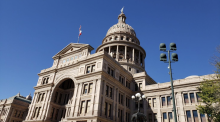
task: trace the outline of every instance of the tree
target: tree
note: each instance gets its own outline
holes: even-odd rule
[[[198,90],[201,92],[198,94],[201,99],[201,102],[204,103],[197,106],[197,110],[198,110],[203,114],[207,114],[209,122],[213,121],[216,122],[220,122],[220,56],[216,56],[216,54],[212,59],[212,60],[211,64],[215,66],[216,69],[215,74],[210,80],[204,79],[204,80],[198,88]],[[220,44],[217,48],[217,51],[219,55],[220,53]]]

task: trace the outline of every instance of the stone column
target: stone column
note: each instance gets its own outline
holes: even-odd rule
[[[102,111],[101,115],[104,116],[105,112],[104,105],[105,107],[105,102],[106,88],[106,81],[103,81],[103,84],[102,88],[103,86],[103,91],[100,92],[101,95],[101,93],[104,94],[99,96],[103,96],[102,98],[101,109],[101,113]]]
[[[84,84],[80,83],[79,82],[79,86],[77,95],[76,99],[77,98],[76,102],[75,106],[76,104],[75,108],[74,117],[77,117],[80,109],[80,105],[79,107],[81,101],[80,100],[81,92],[83,87],[81,86]],[[67,111],[67,110],[66,109],[66,111]]]
[[[79,89],[79,84],[76,84],[76,86],[74,90],[74,94],[72,98],[73,103],[72,101],[71,105],[71,109],[72,107],[70,114],[71,117],[75,116],[74,115],[75,106],[77,98],[77,93],[79,92],[78,87]]]
[[[40,119],[44,119],[44,116],[46,111],[46,107],[48,103],[49,99],[49,94],[48,89],[45,94],[46,97],[44,98],[43,102],[42,111],[40,117]]]
[[[30,120],[34,111],[35,107],[36,101],[37,100],[39,96],[38,93],[34,93],[33,102],[33,104],[32,102],[28,113],[27,119],[28,117],[27,121],[29,119]]]
[[[122,109],[124,109],[123,114],[123,120],[126,121],[126,95],[127,94],[123,93],[124,98],[123,99],[123,104],[124,108]]]
[[[115,112],[116,110],[115,111],[116,107],[116,101],[117,103],[116,98],[116,87],[114,85],[113,90],[113,106],[112,104],[113,110],[112,109],[113,113],[112,111],[113,115],[113,120],[116,120],[117,116],[117,113]]]
[[[90,109],[90,115],[93,115],[94,114],[93,110],[94,112],[94,103],[95,99],[96,87],[95,88],[96,84],[96,80],[93,80],[93,84],[92,93],[91,101],[89,111]]]
[[[134,53],[135,49],[133,47],[132,54],[132,60],[134,63]]]
[[[138,62],[140,65],[140,50],[139,53],[139,58]]]
[[[116,116],[116,120],[115,118],[116,122],[118,119],[117,114],[118,116],[118,104],[119,92],[118,88],[116,88],[116,99],[114,100],[116,103],[116,108],[115,106],[116,110],[115,109]]]
[[[109,56],[111,52],[111,46],[109,46]]]
[[[127,46],[125,46],[125,59],[127,62]]]
[[[142,66],[145,67],[145,64],[144,55],[142,55]]]
[[[177,101],[178,100],[177,102],[176,100],[176,104],[178,101],[178,105],[175,105],[179,107],[179,113],[178,111],[179,116],[179,120],[186,120],[185,117],[184,113],[185,115],[183,101],[184,101],[182,97],[181,91],[180,93],[179,91],[176,95],[176,99],[178,97]],[[177,108],[177,107],[176,106],[176,108]],[[178,115],[177,114],[177,116],[178,116]]]
[[[119,46],[117,45],[116,55],[116,59],[118,62],[119,56],[119,51],[118,50]]]
[[[161,102],[160,104],[161,99],[160,101],[160,96],[156,96],[157,108],[157,118],[158,122],[162,122],[162,115],[160,114],[162,114],[160,109],[161,107]]]
[[[100,91],[101,87],[101,79],[98,79],[96,82],[97,85],[96,86],[97,91],[96,89],[95,99],[94,110],[94,116],[99,116],[99,108],[100,108],[99,104],[101,100],[100,98],[101,90]]]

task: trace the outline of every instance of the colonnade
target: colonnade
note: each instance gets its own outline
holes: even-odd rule
[[[145,67],[144,58],[144,57],[143,53],[139,50],[135,49],[134,47],[124,46],[117,45],[115,46],[110,46],[105,48],[104,50],[115,59],[117,60],[115,61],[124,61],[133,63],[141,65],[143,67]]]

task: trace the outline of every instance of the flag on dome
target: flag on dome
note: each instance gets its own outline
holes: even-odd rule
[[[79,33],[79,37],[82,33],[81,26],[80,24]]]

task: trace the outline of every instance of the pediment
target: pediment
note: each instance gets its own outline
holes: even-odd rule
[[[59,56],[62,55],[64,55],[71,52],[78,50],[82,50],[86,48],[90,48],[88,49],[91,50],[95,49],[88,44],[75,43],[71,43],[69,44],[60,51],[55,55],[53,56],[53,60],[54,59]]]

